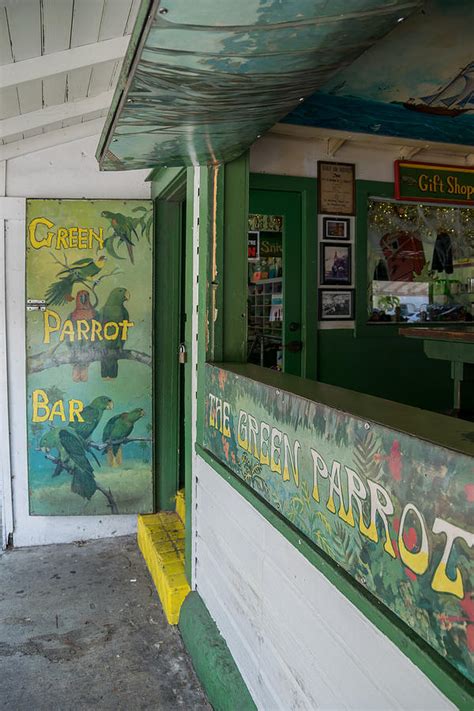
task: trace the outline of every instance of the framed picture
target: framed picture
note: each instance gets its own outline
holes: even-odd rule
[[[319,289],[319,318],[321,321],[344,320],[354,320],[354,297],[355,293],[354,289],[345,290],[325,289]]]
[[[320,285],[345,285],[350,286],[352,282],[352,249],[351,245],[347,245],[335,243],[324,242],[321,244],[320,267]]]
[[[350,232],[350,218],[332,217],[323,217],[323,239],[342,240],[350,240],[351,235]]]
[[[259,231],[248,231],[248,261],[257,261],[260,256],[260,235]]]
[[[355,164],[349,163],[341,163],[329,161],[318,161],[318,211],[320,214],[337,215],[355,215]]]

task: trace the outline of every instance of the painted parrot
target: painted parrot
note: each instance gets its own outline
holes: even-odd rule
[[[60,429],[59,434],[59,440],[68,457],[72,475],[71,491],[89,500],[95,492],[97,487],[94,475],[94,471],[88,459],[83,439],[70,429]]]
[[[101,314],[101,321],[103,325],[108,322],[112,321],[118,323],[129,318],[129,313],[123,303],[131,297],[128,290],[122,287],[117,287],[111,291],[103,308]],[[104,340],[101,361],[101,374],[102,378],[113,379],[117,377],[118,373],[118,352],[123,349],[124,343],[119,337],[114,340]]]
[[[123,412],[111,418],[104,427],[102,441],[108,445],[106,449],[108,462],[109,466],[120,466],[122,463],[122,444],[123,440],[130,436],[137,421],[145,415],[144,409],[138,408],[128,412]]]
[[[73,323],[82,320],[89,322],[93,319],[98,319],[98,312],[91,306],[89,292],[85,290],[80,290],[76,296],[76,307],[69,317]],[[88,380],[89,363],[81,363],[80,355],[88,348],[88,342],[84,340],[76,340],[69,344],[73,353],[78,355],[78,361],[73,363],[73,369],[72,378],[74,382],[84,382]]]
[[[53,450],[57,450],[55,457],[58,461],[51,477],[56,477],[60,475],[68,461],[68,456],[59,439],[59,433],[62,428],[56,427],[47,431],[41,438],[39,444],[39,448],[43,453],[50,454]]]
[[[68,427],[82,438],[86,442],[90,437],[98,425],[105,411],[113,408],[113,401],[106,396],[98,396],[88,405],[82,410],[81,415],[84,421],[83,422],[75,421]]]
[[[104,265],[106,260],[105,255],[101,255],[94,260],[93,258],[86,258],[78,260],[56,274],[60,279],[52,283],[48,288],[45,295],[46,300],[49,305],[60,305],[73,300],[71,292],[75,283],[80,282],[89,281],[100,272]]]
[[[116,250],[115,241],[118,247],[123,244],[126,246],[131,263],[134,264],[134,259],[133,250],[134,244],[132,240],[134,234],[137,240],[139,239],[136,227],[139,220],[135,218],[128,217],[120,213],[115,213],[108,211],[102,211],[101,216],[109,220],[112,230],[112,234],[105,239],[104,245],[107,251],[116,259],[125,259],[117,254]]]

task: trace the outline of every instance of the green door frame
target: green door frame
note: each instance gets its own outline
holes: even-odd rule
[[[187,181],[187,172],[185,168],[155,170],[150,177],[155,208],[154,255],[155,262],[154,305],[154,417],[155,428],[154,449],[155,473],[155,510],[174,510],[176,494],[179,488],[180,466],[184,466],[186,471],[185,453],[180,451],[180,430],[184,425],[186,415],[180,402],[180,387],[186,388],[187,372],[184,373],[184,386],[179,368],[187,367],[179,364],[178,359],[182,319],[187,307],[182,302],[182,280],[185,276],[181,265],[183,242],[183,203],[186,199]]]

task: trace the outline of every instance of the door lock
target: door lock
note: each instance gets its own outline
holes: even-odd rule
[[[289,327],[288,325],[289,331],[294,332],[300,329],[300,323],[296,322],[292,321],[294,322],[290,322]]]
[[[183,342],[179,345],[178,358],[180,364],[185,364],[187,361],[187,351],[186,346]]]

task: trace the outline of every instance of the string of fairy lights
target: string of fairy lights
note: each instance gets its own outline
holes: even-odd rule
[[[370,230],[380,236],[398,231],[405,232],[417,233],[421,240],[428,243],[434,243],[439,232],[445,232],[450,235],[453,241],[453,250],[460,256],[469,257],[474,256],[474,208],[440,205],[433,205],[414,203],[403,203],[369,199],[368,221]]]

